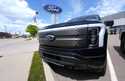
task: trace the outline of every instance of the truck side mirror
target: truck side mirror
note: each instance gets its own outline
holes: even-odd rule
[[[114,23],[114,21],[104,21],[104,23],[107,27],[108,26],[112,27]]]

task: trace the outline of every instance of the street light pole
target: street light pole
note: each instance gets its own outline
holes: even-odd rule
[[[36,24],[37,24],[37,18],[38,12],[36,11],[34,16],[33,17],[33,23]]]

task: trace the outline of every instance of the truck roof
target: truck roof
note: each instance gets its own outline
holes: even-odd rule
[[[56,28],[59,27],[70,26],[77,25],[88,24],[101,23],[102,23],[101,20],[101,18],[97,15],[89,15],[87,16],[83,16],[77,17],[72,19],[67,22],[56,24],[50,25],[45,27],[44,29]]]

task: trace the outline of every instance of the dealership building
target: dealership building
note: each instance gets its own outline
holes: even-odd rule
[[[114,26],[120,26],[125,25],[125,11],[123,12],[121,12],[110,15],[106,16],[102,18],[104,22],[105,21],[108,21],[113,20],[114,22]]]
[[[125,29],[125,11],[117,13],[110,15],[106,16],[101,19],[104,21],[109,21],[113,20],[114,22],[114,24],[112,28],[110,29],[112,30],[116,30],[114,31],[119,32],[120,29]]]

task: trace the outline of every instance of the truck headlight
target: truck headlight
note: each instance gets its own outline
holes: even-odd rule
[[[97,47],[98,45],[98,38],[100,37],[98,37],[100,29],[100,27],[90,27],[92,28],[88,28],[88,37],[89,43],[89,47]]]

